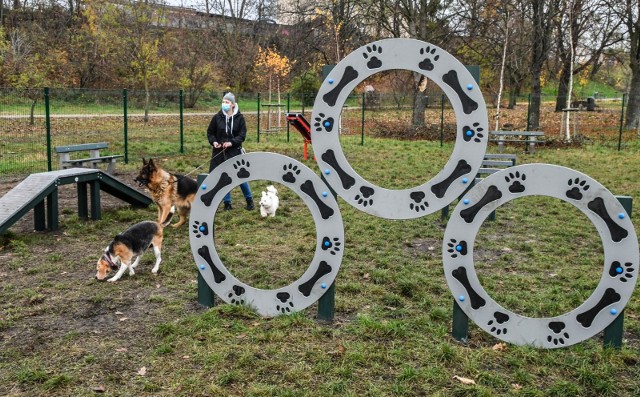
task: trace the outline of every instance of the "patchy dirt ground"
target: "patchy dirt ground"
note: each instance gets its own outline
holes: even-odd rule
[[[56,231],[34,232],[32,211],[9,229],[9,233],[0,238],[0,287],[3,298],[0,304],[0,352],[0,395],[29,395],[28,382],[8,378],[1,362],[10,363],[12,357],[46,357],[51,360],[71,362],[91,355],[103,371],[117,377],[123,360],[135,362],[145,350],[154,345],[149,342],[159,324],[205,309],[196,303],[197,295],[196,271],[188,246],[188,236],[186,224],[179,229],[166,228],[162,262],[158,276],[150,274],[154,256],[150,253],[144,256],[134,277],[125,276],[117,283],[98,282],[94,278],[96,260],[111,238],[112,223],[124,223],[122,218],[113,219],[112,211],[117,208],[128,208],[129,204],[105,193],[101,193],[102,221],[82,221],[77,218],[77,197],[74,184],[59,188],[60,229]],[[156,217],[156,210],[154,206],[146,209],[131,209],[131,223]],[[118,173],[115,177],[138,190],[133,173]],[[0,197],[18,183],[13,181],[0,184]],[[41,365],[34,362],[34,369],[25,369],[26,373],[31,373]],[[63,349],[56,353],[60,341],[66,341]],[[70,345],[76,346],[72,351],[67,350]],[[77,339],[79,343],[68,343]]]

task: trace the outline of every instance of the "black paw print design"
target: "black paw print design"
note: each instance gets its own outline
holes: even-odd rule
[[[463,139],[466,143],[472,140],[475,142],[481,142],[481,140],[484,136],[483,132],[484,130],[479,123],[473,123],[473,126],[471,127],[465,125],[463,128]]]
[[[368,51],[362,54],[365,59],[369,59],[366,66],[370,69],[376,69],[382,67],[382,62],[378,59],[376,55],[382,53],[382,48],[374,44],[371,46],[367,46],[366,49]]]
[[[417,212],[425,211],[429,206],[428,202],[424,200],[426,196],[427,195],[423,192],[422,191],[418,191],[410,193],[410,198],[415,202],[411,202],[409,206],[411,210],[415,210]]]
[[[587,182],[578,178],[568,180],[568,184],[570,188],[566,193],[566,197],[576,200],[581,200],[583,197],[582,191],[586,191],[591,187],[585,183]]]
[[[510,317],[505,313],[497,312],[497,311],[493,313],[494,320],[490,320],[486,325],[491,326],[490,331],[491,333],[495,333],[496,335],[507,334],[507,328],[501,325],[508,321]]]
[[[251,175],[250,174],[247,169],[247,168],[251,167],[249,162],[242,159],[243,160],[239,160],[233,165],[234,169],[238,170],[237,177],[240,178],[247,178]]]
[[[296,175],[299,175],[301,171],[298,168],[298,166],[290,163],[291,164],[285,165],[284,164],[283,169],[285,173],[285,175],[281,178],[286,182],[291,183],[295,183],[296,179]]]
[[[548,328],[555,334],[547,336],[547,341],[554,344],[556,346],[565,344],[565,341],[569,339],[569,334],[566,332],[562,332],[566,326],[564,322],[554,321],[549,323]]]
[[[241,305],[245,304],[245,300],[241,298],[241,294],[242,295],[246,292],[244,288],[242,286],[234,285],[232,288],[233,292],[231,292],[227,295],[230,299],[232,304]]]
[[[332,132],[333,127],[334,123],[334,118],[330,117],[325,120],[325,114],[321,113],[318,114],[319,117],[314,118],[315,122],[314,121],[315,130],[319,132],[324,128],[327,132]]]
[[[434,69],[434,65],[431,60],[430,58],[426,58],[418,64],[419,68],[423,70],[431,71]],[[436,50],[434,47],[433,49],[429,46],[425,47],[427,48],[421,49],[420,48],[420,53],[421,55],[432,56],[435,54]],[[439,59],[439,55],[435,55],[433,58],[433,61],[437,61]]]
[[[458,243],[456,239],[450,239],[450,240],[447,244],[448,248],[447,250],[452,258],[456,258],[459,255],[465,256],[468,252],[467,247],[467,242],[463,240]]]
[[[374,189],[366,186],[362,186],[360,189],[360,194],[355,195],[355,199],[357,203],[364,206],[365,207],[369,206],[373,204],[373,199],[371,196],[375,193]]]
[[[208,230],[208,226],[206,222],[203,222],[201,225],[199,221],[194,221],[193,228],[193,233],[195,234],[196,238],[199,238],[203,236],[207,236],[209,232]]]
[[[523,183],[526,179],[526,174],[521,174],[518,170],[514,173],[509,173],[505,178],[506,183],[511,183],[508,189],[512,193],[521,193],[525,191],[525,187]]]
[[[340,249],[341,243],[339,238],[335,237],[331,240],[330,238],[325,236],[323,239],[322,243],[321,248],[325,251],[329,250],[330,254],[334,255],[341,250]]]
[[[620,277],[620,281],[625,282],[629,280],[633,277],[633,273],[635,269],[632,267],[633,265],[630,261],[623,264],[617,261],[613,261],[610,267],[609,274],[612,277]]]
[[[276,294],[277,299],[282,303],[276,306],[277,311],[281,312],[283,314],[287,314],[292,312],[294,306],[293,302],[289,300],[291,297],[290,293],[284,292],[280,292]]]

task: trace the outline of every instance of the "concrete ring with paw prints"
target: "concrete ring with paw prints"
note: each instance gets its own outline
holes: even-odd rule
[[[322,84],[315,100],[311,119],[312,143],[318,165],[325,178],[338,195],[351,205],[367,213],[389,219],[411,219],[434,213],[455,200],[470,186],[483,160],[488,140],[488,120],[486,106],[480,89],[469,71],[454,57],[440,47],[419,40],[395,38],[376,41],[361,47],[348,55],[334,67]],[[439,86],[447,96],[452,105],[457,121],[456,142],[449,160],[438,174],[429,181],[409,189],[391,190],[374,185],[358,175],[348,162],[341,148],[339,137],[339,123],[342,108],[353,89],[372,74],[393,69],[408,70],[422,74]]]
[[[546,348],[555,348],[573,345],[594,336],[615,320],[624,308],[631,296],[638,276],[639,255],[637,238],[633,224],[619,201],[601,184],[584,174],[566,167],[546,164],[528,164],[509,168],[498,172],[486,178],[466,193],[453,212],[445,230],[442,253],[445,276],[449,287],[459,306],[479,327],[498,338],[511,343]],[[517,198],[534,195],[553,197],[569,203],[586,215],[596,228],[602,241],[604,252],[604,265],[599,283],[594,291],[579,307],[558,316],[545,318],[530,318],[515,313],[501,306],[487,294],[481,285],[475,271],[473,257],[475,238],[485,218],[498,207]]]
[[[334,281],[341,264],[344,246],[344,229],[340,211],[336,200],[319,176],[303,164],[289,157],[274,153],[254,152],[233,157],[219,166],[207,176],[201,185],[192,205],[189,223],[191,251],[202,276],[212,290],[227,303],[247,305],[263,316],[268,317],[300,311],[317,301],[329,288]],[[214,244],[213,227],[217,208],[225,195],[239,184],[253,180],[267,180],[280,183],[297,193],[308,207],[316,224],[316,249],[310,265],[300,278],[287,286],[272,290],[265,290],[252,287],[239,280],[230,273],[219,258]]]

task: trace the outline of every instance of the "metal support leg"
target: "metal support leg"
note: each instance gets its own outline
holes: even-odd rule
[[[604,329],[604,339],[603,343],[605,347],[611,347],[619,350],[622,346],[624,319],[624,308],[615,320]],[[632,196],[616,196],[630,218],[632,214]]]
[[[454,299],[453,304],[453,313],[452,330],[452,334],[453,338],[460,342],[465,343],[468,341],[468,324],[469,320],[467,316]]]
[[[45,203],[44,199],[34,207],[34,229],[37,231],[42,231],[46,229],[46,218]]]
[[[101,214],[100,191],[100,182],[97,180],[90,182],[91,204],[91,217],[93,220],[97,220],[101,219]]]
[[[58,200],[58,192],[57,187],[54,191],[47,196],[47,221],[49,229],[52,231],[58,230],[59,226]]]
[[[88,219],[88,194],[87,183],[79,182],[77,185],[78,207],[78,217],[81,219]]]
[[[335,283],[332,283],[329,287],[325,294],[318,300],[317,319],[325,321],[333,321],[335,313]]]

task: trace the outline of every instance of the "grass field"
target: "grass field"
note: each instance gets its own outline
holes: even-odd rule
[[[112,237],[135,222],[156,218],[156,208],[134,210],[120,201],[107,201],[100,221],[82,221],[75,215],[74,190],[62,191],[61,231],[34,234],[28,219],[20,222],[0,239],[0,396],[370,396],[640,396],[640,301],[636,290],[626,309],[623,349],[604,348],[601,335],[567,348],[548,350],[504,344],[471,323],[467,345],[451,338],[452,298],[443,276],[441,250],[446,223],[436,214],[410,221],[387,221],[364,214],[339,199],[345,230],[344,259],[336,281],[336,311],[333,323],[317,322],[315,305],[297,314],[264,320],[245,307],[222,304],[206,310],[196,304],[196,267],[190,250],[188,226],[166,230],[160,274],[150,274],[154,255],[145,255],[135,277],[124,276],[117,284],[94,281],[96,259]],[[571,205],[546,197],[528,197],[499,208],[496,221],[486,221],[478,235],[474,255],[476,269],[485,289],[502,305],[530,317],[553,316],[573,309],[588,297],[597,284],[603,269],[602,245],[591,222]],[[215,216],[216,246],[227,267],[242,281],[260,288],[278,288],[299,278],[314,254],[315,228],[308,209],[296,194],[279,184],[281,208],[275,219],[261,219],[258,212],[243,211],[240,189],[233,189],[236,210]],[[361,176],[381,186],[394,189],[414,186],[436,175],[452,151],[450,144],[369,138],[363,147],[356,136],[342,139],[347,158]],[[578,148],[543,147],[533,156],[521,153],[521,148],[511,147],[520,164],[540,162],[568,166],[595,178],[614,194],[639,197],[640,144],[629,140],[623,152],[597,142]],[[159,159],[168,170],[188,172],[209,157],[205,148],[187,155]],[[301,146],[265,138],[259,143],[252,141],[245,145],[248,151],[272,151],[301,159]],[[118,178],[132,185],[138,164],[119,165]],[[258,197],[269,181],[252,181],[253,194]],[[306,164],[318,172],[314,161]]]

